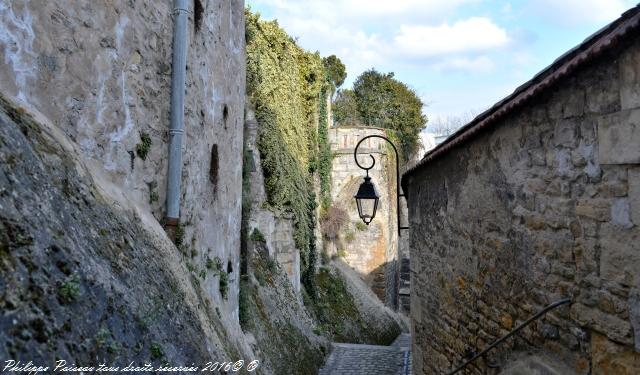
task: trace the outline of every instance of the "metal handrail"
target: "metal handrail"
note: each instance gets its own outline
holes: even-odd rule
[[[518,326],[506,335],[497,340],[493,343],[452,371],[447,374],[451,375],[455,374],[479,358],[485,355],[489,351],[509,338],[527,326],[534,321],[538,319],[549,311],[554,309],[562,305],[571,303],[572,302],[570,298],[566,298],[552,303],[545,307],[540,311],[530,318]]]

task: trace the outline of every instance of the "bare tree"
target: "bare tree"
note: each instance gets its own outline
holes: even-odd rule
[[[453,115],[449,116],[432,118],[430,122],[427,125],[426,131],[430,133],[434,133],[443,136],[447,136],[451,134],[474,119],[477,116],[478,112],[474,110],[468,110],[459,115]]]

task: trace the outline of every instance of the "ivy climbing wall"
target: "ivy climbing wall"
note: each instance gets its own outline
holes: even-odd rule
[[[316,237],[315,233],[318,180],[327,181],[328,168],[321,166],[320,156],[324,155],[325,164],[327,159],[327,148],[319,144],[320,117],[326,118],[325,94],[328,86],[321,58],[318,53],[310,53],[300,48],[290,36],[274,21],[262,21],[259,16],[246,11],[247,70],[247,91],[249,99],[255,110],[255,116],[258,124],[257,143],[264,180],[266,195],[263,207],[273,212],[278,217],[288,217],[292,220],[294,244],[300,255],[301,278],[308,289],[312,289],[312,276],[316,262]],[[326,142],[326,131],[320,140]],[[322,120],[322,127],[326,127],[326,120]],[[325,154],[321,154],[320,149],[325,150]]]

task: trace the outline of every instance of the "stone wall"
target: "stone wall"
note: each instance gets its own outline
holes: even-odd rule
[[[504,366],[512,353],[532,350],[542,357],[558,359],[579,374],[639,374],[640,368],[640,89],[640,43],[636,37],[632,45],[623,45],[581,68],[465,144],[424,165],[407,176],[411,237],[411,301],[414,374],[442,373],[461,363],[465,357],[505,334],[546,305],[565,297],[573,298],[572,305],[554,310],[490,354],[487,360]],[[466,373],[492,373],[484,360],[479,360]]]
[[[398,252],[397,285],[398,295],[397,306],[399,312],[408,316],[410,315],[410,285],[411,279],[410,259],[409,232],[406,230],[402,230],[401,235],[398,240]],[[401,222],[401,226],[406,226],[408,220],[407,216],[408,210],[406,199],[402,198],[400,202]]]
[[[83,158],[99,179],[99,183],[126,207],[160,220],[164,215],[168,144],[169,108],[173,24],[171,0],[152,0],[117,2],[55,0],[27,2],[17,1],[0,3],[0,57],[5,63],[0,66],[0,91],[17,102],[28,111],[41,113],[78,145]],[[184,251],[195,256],[191,261],[197,269],[204,269],[207,257],[219,257],[228,270],[239,270],[242,138],[245,82],[244,49],[244,5],[242,1],[220,0],[194,0],[202,11],[189,16],[189,37],[185,107],[185,136],[183,140],[183,160],[181,218],[185,230]],[[237,320],[237,272],[230,272],[228,302],[218,292],[218,280],[214,276],[203,282],[209,296],[223,311],[226,318]],[[152,141],[146,158],[140,157],[136,148],[144,134]]]
[[[376,186],[381,197],[376,216],[370,225],[365,226],[359,217],[354,198],[358,188],[363,181],[366,172],[356,165],[352,155],[357,142],[365,136],[374,134],[385,136],[384,129],[368,127],[335,127],[329,129],[329,139],[333,156],[331,176],[331,194],[334,205],[343,209],[347,212],[349,220],[340,237],[332,241],[327,241],[325,246],[329,254],[343,255],[345,262],[358,272],[371,287],[379,298],[389,306],[396,307],[397,285],[397,262],[398,250],[397,239],[395,163],[388,155],[387,142],[378,138],[371,138],[364,142],[357,151],[363,155],[358,157],[363,166],[371,165],[370,152],[376,159],[376,164],[369,174]]]
[[[264,183],[264,176],[261,164],[260,153],[257,146],[259,124],[255,117],[255,113],[251,108],[247,108],[245,131],[245,159],[248,176],[250,183],[248,196],[250,200],[251,212],[248,224],[248,234],[250,235],[256,231],[264,236],[265,244],[271,258],[276,259],[287,275],[296,293],[300,292],[300,251],[296,247],[293,235],[294,229],[292,216],[288,213],[281,213],[265,208],[265,203],[267,199]]]

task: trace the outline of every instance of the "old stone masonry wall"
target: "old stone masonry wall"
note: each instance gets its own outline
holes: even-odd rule
[[[172,0],[119,1],[115,2],[53,0],[49,1],[0,1],[0,91],[30,112],[40,112],[80,147],[81,156],[104,188],[126,208],[138,210],[141,215],[153,216],[159,221],[163,218],[166,186],[173,21]],[[202,282],[210,297],[231,320],[237,320],[237,296],[240,238],[242,137],[245,84],[244,41],[244,5],[242,1],[222,0],[195,0],[190,4],[183,154],[181,221],[184,225],[183,250],[196,270],[205,269],[206,258],[219,258],[230,273],[228,299],[221,297],[216,276]]]
[[[411,307],[414,343],[414,374],[443,373],[461,363],[465,357],[505,334],[546,305],[565,297],[572,298],[572,305],[556,309],[465,371],[476,374],[491,373],[487,363],[505,365],[517,352],[532,351],[543,361],[560,360],[574,372],[580,374],[639,374],[640,369],[640,45],[636,34],[633,43],[620,46],[586,65],[469,142],[426,164],[411,176],[408,185],[411,237]]]

